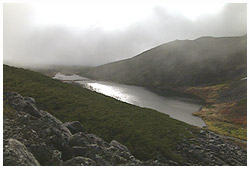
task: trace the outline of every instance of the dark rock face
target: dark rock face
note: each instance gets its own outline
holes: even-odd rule
[[[4,93],[3,103],[13,108],[11,115],[4,109],[3,127],[4,145],[4,165],[39,165],[54,166],[94,165],[98,166],[111,165],[171,165],[175,166],[178,165],[247,165],[247,151],[228,141],[221,136],[206,130],[200,130],[197,134],[197,138],[184,139],[183,143],[176,148],[176,154],[178,154],[183,158],[183,162],[179,163],[168,159],[159,153],[157,158],[142,162],[134,157],[130,152],[128,148],[117,141],[113,140],[109,143],[94,134],[85,133],[81,124],[77,121],[65,123],[64,124],[59,120],[47,112],[40,110],[36,107],[34,99],[22,96],[16,93]]]

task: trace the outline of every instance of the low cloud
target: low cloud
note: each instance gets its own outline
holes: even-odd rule
[[[169,13],[165,8],[159,7],[154,8],[152,15],[146,19],[132,24],[125,29],[110,31],[99,28],[90,28],[82,30],[78,30],[62,26],[47,26],[35,27],[32,22],[32,9],[24,4],[4,4],[4,63],[21,66],[34,66],[40,64],[86,65],[95,66],[131,57],[156,46],[176,39],[194,39],[203,36],[241,36],[247,33],[247,10],[246,4],[227,4],[220,13],[212,15],[203,15],[193,21],[188,19],[180,14]]]

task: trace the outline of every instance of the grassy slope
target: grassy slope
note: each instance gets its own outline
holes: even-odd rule
[[[138,159],[146,160],[155,157],[156,152],[160,152],[170,159],[177,160],[181,160],[179,156],[173,153],[172,149],[185,137],[191,137],[193,136],[189,131],[194,129],[194,127],[179,121],[173,119],[166,115],[150,109],[142,108],[124,103],[97,93],[84,89],[80,85],[66,84],[50,78],[39,73],[33,72],[28,70],[11,67],[4,65],[4,70],[3,83],[4,91],[14,91],[26,96],[34,97],[38,105],[41,109],[46,110],[64,122],[74,120],[80,121],[88,132],[94,133],[108,141],[115,139],[126,145]]]

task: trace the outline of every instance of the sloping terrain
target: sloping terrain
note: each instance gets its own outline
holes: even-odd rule
[[[246,165],[247,159],[247,154],[245,150],[225,139],[224,137],[209,131],[199,129],[173,119],[168,116],[149,109],[145,109],[123,103],[96,93],[87,90],[77,85],[63,83],[35,72],[11,67],[4,65],[4,96],[3,100],[4,138],[4,150],[3,154],[4,165]],[[31,96],[37,98],[24,97],[16,93],[6,91],[17,91],[27,96]],[[49,113],[43,110],[49,110],[59,118],[59,120]],[[128,148],[119,142],[123,142]],[[98,134],[101,138],[93,134]],[[118,142],[113,139],[121,140]]]
[[[155,158],[158,152],[175,161],[181,160],[180,156],[173,151],[178,143],[181,143],[185,138],[194,137],[191,131],[196,129],[192,126],[171,118],[167,115],[158,112],[151,109],[142,108],[118,101],[112,98],[85,89],[78,85],[70,84],[66,84],[59,81],[38,73],[23,69],[11,67],[4,65],[3,88],[4,92],[12,91],[20,93],[21,95],[35,98],[39,108],[47,111],[63,122],[72,121],[79,121],[83,125],[87,132],[93,133],[99,136],[108,142],[116,140],[127,146],[135,157],[141,160],[146,160]]]
[[[247,35],[240,37],[223,37],[219,38],[209,37],[204,37],[193,40],[178,40],[164,44],[144,52],[132,58],[108,64],[94,68],[86,72],[84,75],[96,79],[100,79],[109,81],[113,81],[125,84],[130,84],[151,87],[156,87],[167,88],[185,86],[190,86],[209,85],[235,79],[246,76],[247,68]]]
[[[130,152],[127,147],[114,140],[109,143],[105,142],[104,140],[93,134],[89,134],[85,132],[83,126],[78,121],[63,123],[59,120],[47,112],[38,109],[34,99],[29,97],[23,97],[17,93],[12,93],[8,92],[4,94],[4,153],[3,158],[4,165],[25,165],[29,166],[36,165],[48,165],[52,166],[63,165],[129,165],[142,165],[142,162],[134,157]]]
[[[219,84],[210,86],[194,87],[190,87],[183,90],[190,93],[191,93],[205,99],[206,105],[199,111],[192,114],[199,116],[207,123],[209,129],[218,133],[228,136],[239,138],[245,140],[247,139],[247,79],[237,79],[239,80],[230,81],[229,83]]]

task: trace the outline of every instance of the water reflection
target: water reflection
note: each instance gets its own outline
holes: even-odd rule
[[[202,105],[196,102],[195,99],[192,103],[192,98],[185,102],[185,99],[171,96],[160,96],[142,87],[127,85],[120,84],[108,82],[98,81],[92,80],[76,75],[70,76],[66,76],[61,74],[56,76],[55,75],[55,79],[59,77],[62,80],[77,80],[76,82],[91,90],[95,91],[114,98],[121,101],[125,102],[142,107],[151,108],[163,113],[170,115],[171,117],[199,127],[205,126],[204,121],[200,118],[192,115],[192,113],[199,110]]]
[[[123,91],[119,88],[113,86],[109,86],[104,84],[94,83],[88,83],[86,84],[86,88],[87,88],[91,90],[93,90],[99,93],[101,93],[108,96],[115,98],[118,100],[129,103],[132,103],[134,99],[135,98],[131,95],[129,95]]]

